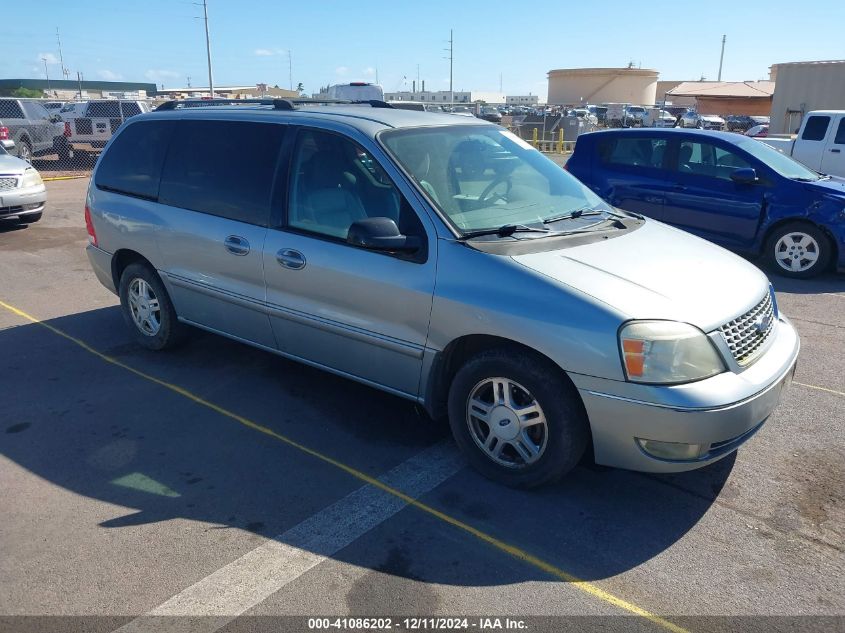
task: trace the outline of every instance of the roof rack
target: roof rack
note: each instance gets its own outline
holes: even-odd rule
[[[272,106],[274,110],[292,111],[297,109],[297,105],[345,105],[349,104],[368,105],[374,108],[393,108],[392,105],[382,100],[365,100],[361,101],[329,99],[312,99],[308,98],[288,99],[277,98],[273,99],[236,99],[215,98],[211,99],[195,99],[173,100],[162,103],[154,111],[168,111],[180,108],[189,108],[228,105],[238,105],[242,104]]]

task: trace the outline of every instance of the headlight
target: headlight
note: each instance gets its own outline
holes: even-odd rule
[[[647,383],[684,383],[706,378],[725,371],[725,366],[711,342],[703,332],[688,324],[671,321],[633,321],[620,329],[619,340],[626,377],[629,381]]]
[[[39,173],[33,168],[27,168],[24,173],[22,180],[21,187],[26,188],[36,186],[43,184],[43,181]]]

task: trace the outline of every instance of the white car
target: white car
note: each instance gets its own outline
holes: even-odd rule
[[[38,171],[28,162],[9,153],[16,146],[12,140],[1,140],[0,145],[0,220],[15,219],[20,223],[28,224],[36,222],[41,219],[47,198],[46,188]]]

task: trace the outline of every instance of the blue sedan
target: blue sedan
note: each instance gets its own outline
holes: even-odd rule
[[[608,130],[580,136],[566,168],[603,198],[615,206],[660,220],[736,251],[762,255],[773,270],[787,277],[804,278],[819,274],[834,264],[839,271],[845,269],[845,179],[819,174],[758,140],[730,133],[674,129],[649,129],[645,130]]]

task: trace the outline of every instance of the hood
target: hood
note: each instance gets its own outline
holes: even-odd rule
[[[768,291],[768,279],[760,270],[745,260],[711,243],[653,220],[647,220],[643,227],[618,238],[558,250],[512,256],[515,261],[544,275],[593,297],[623,313],[627,318],[675,320],[690,323],[708,332],[744,313],[759,302]]]
[[[831,177],[819,181],[803,183],[805,186],[818,193],[837,194],[840,196],[845,196],[845,178],[837,176],[829,176]]]
[[[9,154],[0,154],[0,174],[22,174],[30,165],[23,160]]]

